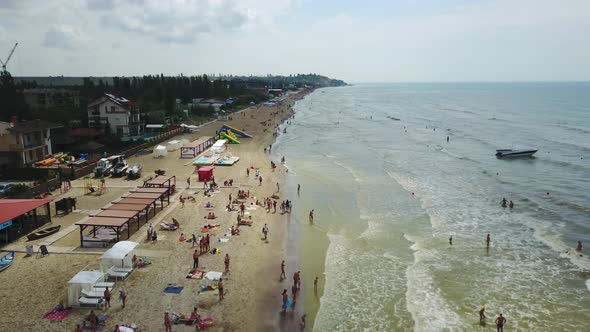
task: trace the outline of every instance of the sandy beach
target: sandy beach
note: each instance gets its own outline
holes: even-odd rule
[[[180,151],[169,152],[165,158],[155,159],[152,155],[134,156],[128,159],[129,164],[140,163],[144,165],[142,178],[138,180],[107,178],[107,191],[102,195],[85,194],[84,179],[72,180],[72,189],[66,193],[52,192],[52,198],[77,197],[77,210],[69,215],[53,217],[53,223],[63,226],[55,241],[50,237],[29,242],[22,238],[2,250],[23,250],[25,245],[34,244],[36,250],[40,244],[48,244],[51,254],[43,258],[25,257],[24,252],[19,252],[12,266],[0,274],[0,284],[5,285],[0,291],[3,327],[23,331],[73,331],[90,309],[75,309],[64,321],[53,321],[42,319],[43,314],[59,302],[67,300],[67,282],[80,270],[100,270],[100,256],[105,248],[80,248],[79,228],[74,224],[141,184],[141,180],[158,169],[166,169],[166,175],[175,175],[177,192],[168,204],[128,239],[140,243],[137,249],[138,256],[148,256],[154,264],[136,270],[125,280],[116,282],[116,288],[124,289],[128,297],[125,309],[118,300],[111,301],[112,307],[97,313],[109,315],[104,331],[112,331],[116,324],[136,324],[140,331],[164,331],[164,311],[189,314],[195,306],[202,316],[213,316],[217,322],[208,331],[262,331],[299,329],[299,311],[294,312],[286,325],[280,324],[281,298],[280,294],[283,288],[290,288],[293,270],[287,267],[287,280],[279,282],[280,263],[284,256],[285,226],[288,216],[281,214],[278,206],[276,214],[253,204],[257,201],[278,193],[277,204],[290,197],[283,197],[277,189],[284,181],[285,170],[276,159],[277,168],[272,172],[269,155],[262,150],[274,141],[273,129],[290,115],[292,104],[305,93],[289,96],[280,106],[256,106],[232,115],[232,120],[214,122],[203,127],[196,133],[181,135],[175,138],[192,140],[201,136],[213,136],[224,122],[255,136],[229,146],[229,152],[241,159],[235,166],[215,166],[214,176],[221,189],[209,197],[203,196],[203,184],[198,181],[191,159],[179,159]],[[199,260],[199,269],[206,271],[224,271],[224,255],[229,254],[231,260],[229,273],[224,276],[226,293],[224,301],[219,301],[216,291],[198,293],[205,280],[185,279],[193,264],[191,243],[177,241],[181,233],[200,235],[200,228],[207,224],[217,224],[221,226],[210,231],[211,247],[220,249],[220,254],[203,254]],[[239,190],[250,191],[250,198],[246,200],[246,218],[252,217],[253,227],[242,226],[240,235],[229,237],[229,241],[222,243],[218,241],[236,221],[237,211],[228,212],[225,208],[230,192],[235,199]],[[160,221],[171,221],[173,217],[180,222],[180,229],[172,232],[158,231],[158,242],[146,242],[146,230],[150,223],[158,230]],[[169,283],[184,287],[180,294],[169,294],[162,292]],[[194,331],[194,326],[174,325],[173,331]],[[195,202],[187,201],[183,207],[179,200],[180,195],[195,197]],[[268,241],[264,241],[261,229],[266,222],[269,228]],[[257,168],[263,179],[261,186],[253,174]],[[223,181],[233,178],[233,187],[223,187]],[[209,211],[218,216],[215,220],[204,219]],[[213,209],[203,208],[207,201],[214,205]],[[191,186],[187,186],[187,177],[191,178]],[[246,175],[246,168],[250,168],[250,176]]]

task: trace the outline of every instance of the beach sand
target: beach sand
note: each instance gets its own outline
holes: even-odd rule
[[[213,136],[222,124],[226,123],[253,135],[253,139],[241,139],[242,144],[229,146],[229,152],[241,159],[235,166],[215,166],[215,181],[221,186],[226,179],[234,179],[233,187],[223,187],[209,198],[203,195],[203,184],[197,181],[195,170],[188,159],[179,159],[180,151],[169,152],[165,158],[155,159],[152,155],[134,156],[128,159],[129,164],[141,163],[144,167],[142,179],[157,169],[166,169],[166,175],[176,175],[177,192],[171,199],[171,203],[131,236],[129,240],[139,242],[138,255],[150,257],[153,263],[144,268],[136,269],[126,280],[117,282],[116,287],[124,289],[128,295],[126,308],[122,308],[113,291],[112,308],[98,311],[109,316],[104,331],[112,331],[116,323],[137,324],[141,331],[164,331],[163,318],[165,310],[189,314],[196,305],[202,317],[211,316],[217,321],[208,331],[254,331],[297,330],[298,310],[286,324],[280,317],[282,288],[289,288],[293,269],[287,268],[287,280],[279,283],[280,263],[284,256],[285,223],[289,216],[278,213],[268,213],[261,207],[247,210],[246,219],[250,215],[254,221],[253,227],[241,226],[241,235],[230,237],[227,243],[217,242],[236,222],[237,212],[225,212],[229,192],[236,198],[238,189],[249,191],[254,198],[247,199],[247,205],[270,196],[277,191],[277,183],[284,183],[285,170],[276,159],[278,168],[272,172],[268,155],[262,149],[272,143],[274,127],[290,115],[290,106],[298,99],[304,97],[303,93],[291,96],[280,105],[271,107],[259,106],[232,115],[231,121],[218,121],[203,127],[196,133],[180,135],[174,138],[191,140],[201,136]],[[72,181],[72,189],[66,193],[53,192],[52,198],[77,197],[77,211],[66,216],[53,218],[53,223],[62,225],[62,232],[68,233],[53,243],[51,237],[27,243],[25,237],[5,248],[21,249],[27,244],[50,244],[50,250],[61,251],[42,258],[27,257],[20,253],[11,267],[0,274],[2,322],[5,328],[23,331],[73,331],[90,309],[76,309],[65,321],[57,322],[42,319],[42,314],[60,301],[67,299],[67,282],[80,270],[99,270],[102,248],[79,248],[79,228],[72,225],[141,184],[141,180],[108,178],[106,182],[108,190],[102,195],[85,195],[84,179]],[[210,232],[212,246],[221,249],[220,254],[205,254],[200,257],[199,268],[206,271],[224,271],[224,254],[231,255],[230,272],[224,277],[226,293],[224,301],[219,302],[216,291],[198,293],[205,281],[185,278],[193,265],[191,244],[177,241],[181,233],[200,235],[200,228],[206,224],[221,224]],[[171,221],[173,217],[180,222],[181,228],[175,232],[158,231],[158,242],[146,242],[146,229],[150,223],[157,229],[160,221]],[[169,283],[185,287],[180,294],[167,294],[162,291]],[[259,170],[264,182],[259,186],[252,169],[248,178],[245,171],[249,166]],[[196,203],[187,201],[183,208],[178,199],[180,195],[196,197]],[[268,241],[263,241],[261,230],[266,222],[270,230]],[[173,331],[192,331],[195,326],[175,325]],[[213,212],[219,217],[214,220],[203,219],[209,211]],[[215,206],[212,210],[205,210],[204,205],[209,201]],[[187,189],[186,178],[190,176],[192,185]],[[261,123],[267,120],[272,124],[268,127]],[[281,196],[278,202],[290,198]]]

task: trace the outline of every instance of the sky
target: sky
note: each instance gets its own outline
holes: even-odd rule
[[[0,58],[4,61],[15,42],[20,43],[7,68],[15,76],[126,76],[162,73],[166,75],[222,74],[249,75],[315,73],[352,82],[525,81],[567,81],[590,80],[590,0],[383,0],[379,1],[321,0],[0,0]]]

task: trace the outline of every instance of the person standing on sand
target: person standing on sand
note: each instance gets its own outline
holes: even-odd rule
[[[110,292],[108,287],[106,287],[103,294],[105,301],[105,308],[110,308],[111,292]]]
[[[246,170],[246,176],[249,177],[250,170],[248,167]]]
[[[166,311],[164,315],[164,319],[165,331],[167,332],[171,332],[172,330],[172,322],[168,311]]]
[[[309,221],[312,225],[314,221],[314,210],[312,209],[309,214]]]
[[[318,282],[318,277],[316,276],[314,280],[314,292],[318,293],[317,292]]]
[[[198,268],[199,260],[199,255],[198,250],[195,250],[193,254],[193,269],[194,269]]]
[[[280,191],[280,187],[278,181],[276,184],[277,188],[277,192],[279,192]]]
[[[124,290],[120,288],[119,291],[119,298],[122,302],[122,308],[125,308],[127,295],[126,294]]]
[[[196,241],[197,243],[197,238],[194,233],[193,235],[192,233],[191,237],[192,239],[191,243],[192,241],[192,247],[194,248]]]
[[[223,300],[224,298],[224,291],[223,278],[220,278],[218,283],[218,287],[219,301]]]
[[[506,322],[506,318],[500,313],[498,317],[497,317],[495,321],[497,326],[497,332],[504,332],[503,327]]]
[[[187,177],[187,188],[190,188],[190,177],[191,176]]]
[[[262,176],[259,176],[259,186],[261,186],[262,182]]]
[[[149,242],[152,238],[153,228],[151,224],[150,224],[147,229],[147,239]]]
[[[230,258],[228,254],[226,253],[224,261],[225,269],[225,273],[228,273],[229,272],[230,262]]]
[[[276,213],[277,201],[275,200],[273,200],[273,204],[272,202],[274,211],[273,213]]]
[[[280,281],[284,280],[285,278],[286,280],[285,267],[285,262],[283,259],[281,263],[281,268]]]
[[[293,285],[291,291],[292,289],[293,307],[296,303],[296,301],[297,293],[298,289],[297,289],[296,285]]]
[[[267,235],[269,231],[267,224],[265,223],[263,227],[262,231],[264,235],[264,240],[267,240]]]

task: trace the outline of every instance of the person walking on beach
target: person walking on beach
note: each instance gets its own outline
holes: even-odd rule
[[[312,225],[314,221],[314,210],[312,209],[309,214],[309,221]]]
[[[262,176],[259,176],[259,186],[261,186],[262,182]]]
[[[297,186],[297,193],[299,196],[300,192],[300,187],[301,187],[299,183]]]
[[[280,187],[279,182],[276,183],[277,189],[276,193],[277,192],[281,191],[280,190]]]
[[[293,306],[296,304],[296,300],[297,294],[298,289],[297,289],[296,285],[293,285],[291,289],[292,290]]]
[[[267,240],[267,235],[269,231],[267,224],[264,224],[262,231],[264,235],[264,240]]]
[[[192,241],[192,247],[194,248],[196,241],[197,243],[197,238],[194,233],[193,235],[192,233],[191,237],[192,239],[191,243]]]
[[[286,280],[285,267],[285,262],[283,259],[281,263],[281,268],[280,281],[284,280],[285,278]]]
[[[220,278],[218,283],[218,287],[219,301],[223,300],[224,298],[224,291],[223,278]]]
[[[489,248],[491,239],[490,235],[488,232],[486,239],[486,248]]]
[[[105,308],[110,308],[111,292],[110,292],[108,287],[106,287],[104,291],[103,296],[105,300]]]
[[[164,319],[165,331],[167,332],[171,332],[172,330],[172,321],[171,319],[168,311],[166,311],[164,315]]]
[[[199,262],[199,254],[198,250],[195,250],[193,254],[193,269],[194,269],[198,268]]]
[[[318,277],[316,276],[314,280],[314,292],[317,293],[318,281]]]
[[[497,332],[504,332],[503,327],[506,322],[506,318],[500,313],[498,317],[497,317],[495,321],[497,326]]]
[[[229,272],[230,262],[230,258],[228,254],[226,253],[224,261],[225,269],[225,273],[228,273]]]
[[[276,213],[277,202],[275,199],[273,202],[273,209],[274,209],[273,213]]]
[[[191,176],[187,177],[187,188],[190,188],[190,177]]]
[[[288,296],[287,289],[284,289],[282,293],[282,300],[283,306],[282,304],[283,311],[281,312],[285,313],[289,305],[289,300]]]
[[[125,291],[121,288],[119,290],[119,298],[122,302],[122,308],[125,308],[127,295],[126,295]]]
[[[248,168],[246,169],[246,173],[247,175],[245,176],[249,177],[250,169]]]

